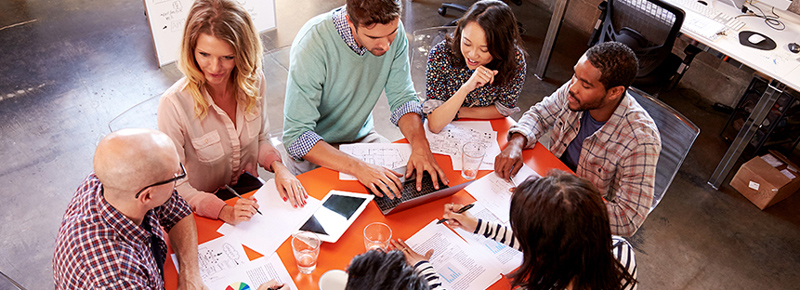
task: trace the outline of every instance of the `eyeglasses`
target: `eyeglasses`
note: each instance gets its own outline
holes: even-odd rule
[[[154,183],[143,188],[135,195],[135,198],[138,199],[139,195],[145,190],[149,188],[166,184],[173,182],[176,182],[186,176],[186,172],[184,167],[182,163],[180,163],[181,170],[182,170],[180,174],[176,174],[173,178],[166,180]]]

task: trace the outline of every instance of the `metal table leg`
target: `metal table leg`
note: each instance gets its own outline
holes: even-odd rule
[[[768,112],[772,109],[778,98],[783,92],[786,86],[782,83],[776,80],[772,80],[747,119],[729,148],[708,181],[708,184],[714,189],[718,190],[721,184],[728,175],[744,149],[753,137],[756,131],[761,125]]]
[[[538,61],[534,74],[541,81],[544,77],[547,66],[552,53],[552,49],[557,38],[563,19],[564,14],[569,0],[558,0],[554,9],[548,29]]]

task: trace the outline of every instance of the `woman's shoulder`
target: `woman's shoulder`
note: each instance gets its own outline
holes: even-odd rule
[[[525,52],[520,46],[516,45],[515,46],[515,59],[517,62],[519,64],[524,66],[526,63],[525,56]]]
[[[185,76],[176,82],[171,86],[163,93],[161,97],[160,104],[168,103],[172,103],[176,106],[182,106],[186,104],[190,104],[193,105],[194,101],[188,87],[187,88],[188,80]]]

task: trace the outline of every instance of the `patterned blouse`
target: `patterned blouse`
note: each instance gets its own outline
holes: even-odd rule
[[[423,112],[428,115],[447,100],[470,78],[474,71],[465,66],[455,66],[453,60],[454,56],[451,47],[443,40],[433,47],[429,53],[426,72],[426,91],[427,99],[423,104]],[[526,74],[526,63],[522,51],[517,47],[515,58],[518,64],[513,76],[504,86],[488,84],[469,92],[462,107],[483,107],[494,105],[501,114],[506,116],[520,111],[516,104],[524,83]]]

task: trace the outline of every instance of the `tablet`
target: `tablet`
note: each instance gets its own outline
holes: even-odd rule
[[[374,195],[332,190],[321,200],[322,204],[319,208],[299,229],[316,233],[322,241],[334,243],[337,241],[373,199]]]

